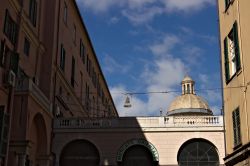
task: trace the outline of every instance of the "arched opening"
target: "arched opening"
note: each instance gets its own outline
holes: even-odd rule
[[[47,145],[48,147],[47,136],[46,125],[43,117],[41,114],[37,114],[33,119],[31,127],[31,133],[30,137],[31,143],[30,155],[28,156],[27,157],[27,163],[29,163],[33,165],[39,165],[40,159],[41,161],[43,157],[47,155]]]
[[[119,164],[122,166],[154,166],[158,165],[158,162],[154,161],[152,154],[149,149],[141,145],[136,145],[132,146],[128,149],[125,151],[122,162]]]
[[[219,158],[216,147],[213,144],[206,140],[200,139],[193,139],[189,141],[188,141],[181,146],[178,153],[178,158],[177,156],[179,166],[218,166],[219,164]]]
[[[100,161],[100,157],[98,149],[90,142],[85,140],[75,140],[75,141],[68,143],[63,149],[60,158],[60,166],[95,166],[99,165]]]

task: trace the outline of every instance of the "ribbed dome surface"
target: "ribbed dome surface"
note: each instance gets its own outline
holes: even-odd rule
[[[179,96],[171,103],[171,104],[168,110],[168,111],[172,111],[174,110],[187,108],[190,109],[195,108],[209,110],[209,107],[207,102],[200,97],[196,95],[192,94],[187,94]]]
[[[179,96],[171,103],[171,104],[168,110],[168,114],[176,114],[173,112],[184,113],[199,113],[212,114],[212,112],[210,109],[208,104],[205,100],[198,96],[194,94],[187,94]],[[182,110],[182,112],[177,112],[180,110]]]

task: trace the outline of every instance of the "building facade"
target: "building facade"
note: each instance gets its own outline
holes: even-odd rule
[[[194,86],[195,82],[189,77],[185,77],[182,82],[182,94],[173,101],[168,109],[166,116],[158,117],[135,117],[113,118],[99,118],[92,120],[81,118],[59,118],[54,120],[54,131],[55,137],[53,141],[53,145],[52,150],[55,155],[55,166],[80,166],[84,164],[89,165],[109,165],[132,166],[130,165],[145,166],[161,165],[164,166],[197,166],[202,165],[213,166],[224,165],[223,159],[225,155],[224,142],[224,127],[223,116],[213,116],[213,113],[206,101],[201,97],[195,94]]]
[[[250,24],[249,18],[250,14],[248,7],[250,4],[249,0],[218,0],[218,9],[220,29],[221,60],[222,80],[224,108],[225,126],[226,153],[225,162],[226,165],[250,165],[249,156],[250,138],[249,132],[250,130],[249,125],[250,119],[249,106],[248,102],[250,98],[250,94],[248,89],[249,85],[250,77],[247,73],[250,72],[250,59],[248,55],[250,52],[249,44],[250,36],[250,30],[248,27]]]
[[[0,48],[0,166],[31,166],[35,165],[46,166],[53,164],[53,155],[51,152],[51,143],[53,139],[52,122],[53,118],[66,117],[82,117],[86,118],[101,117],[117,117],[118,115],[96,56],[86,29],[75,1],[47,0],[2,0],[0,4],[0,39],[1,43]]]

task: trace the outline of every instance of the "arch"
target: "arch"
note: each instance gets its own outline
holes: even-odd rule
[[[29,161],[30,159],[32,163],[37,164],[39,163],[39,158],[40,158],[47,155],[48,149],[47,130],[45,121],[43,115],[39,113],[37,113],[34,117],[32,121],[32,124],[30,130],[30,135],[31,145],[30,154],[28,158]]]
[[[70,142],[64,146],[61,153],[59,162],[60,164],[60,166],[73,166],[71,165],[78,166],[82,166],[84,163],[84,165],[93,166],[99,165],[100,161],[100,154],[98,150],[94,144],[87,140],[79,139],[81,140],[74,140]]]
[[[132,139],[128,141],[122,145],[118,151],[117,156],[117,162],[122,162],[125,152],[131,147],[137,145],[143,146],[143,147],[147,148],[150,152],[153,158],[153,162],[154,161],[158,162],[159,160],[159,155],[157,150],[153,144],[144,139]]]
[[[177,156],[178,165],[183,166],[190,166],[188,165],[197,166],[202,165],[206,166],[207,165],[211,166],[215,166],[219,165],[219,158],[218,151],[215,145],[209,141],[204,139],[199,138],[195,138],[187,141],[183,144],[182,145],[179,150]]]

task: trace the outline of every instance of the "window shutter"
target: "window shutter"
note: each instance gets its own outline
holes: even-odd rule
[[[232,116],[233,121],[233,125],[234,141],[234,146],[236,146],[240,144],[241,142],[241,136],[240,121],[240,117],[239,108],[237,108],[237,109],[233,111]]]
[[[233,25],[233,34],[235,45],[236,62],[236,67],[237,71],[241,69],[240,54],[239,42],[238,37],[238,28],[237,23],[236,21]]]
[[[230,79],[229,66],[228,51],[228,43],[227,36],[224,40],[224,62],[225,72],[225,76],[226,82]]]

